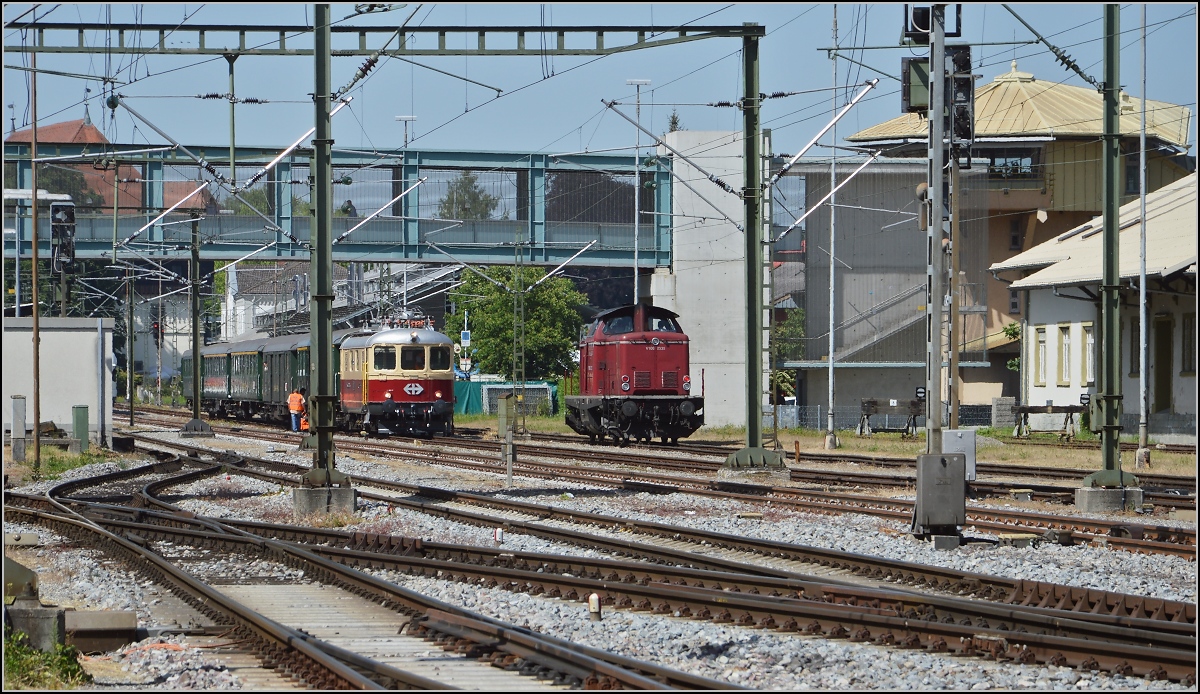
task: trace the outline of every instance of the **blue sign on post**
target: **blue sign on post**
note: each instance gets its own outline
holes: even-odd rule
[[[461,345],[465,348],[470,346],[471,338],[471,334],[469,330],[463,330],[460,334],[460,341]]]

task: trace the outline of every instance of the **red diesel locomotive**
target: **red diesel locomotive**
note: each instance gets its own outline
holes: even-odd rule
[[[689,340],[680,327],[673,312],[644,303],[602,311],[585,329],[580,344],[580,396],[566,396],[566,422],[575,432],[588,436],[593,443],[610,437],[619,445],[627,445],[631,440],[646,442],[657,437],[664,443],[676,443],[679,438],[685,438],[703,425],[703,395],[693,395],[689,366]]]

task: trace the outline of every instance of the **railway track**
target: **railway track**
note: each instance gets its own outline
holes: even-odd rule
[[[570,524],[615,529],[620,535],[633,534],[662,538],[688,546],[687,561],[700,562],[690,550],[697,546],[738,548],[745,560],[746,554],[789,558],[809,567],[834,565],[854,567],[847,573],[862,576],[904,576],[915,585],[977,585],[986,585],[982,592],[1026,602],[1035,593],[1037,602],[1052,599],[1045,596],[1052,593],[1055,603],[1062,598],[1052,587],[973,576],[969,580],[949,569],[895,563],[873,557],[866,558],[837,551],[747,538],[734,538],[678,526],[615,518],[603,515],[404,483],[360,477],[356,479],[360,497],[433,515],[447,516],[453,504],[464,505],[454,518],[470,523],[491,527],[519,528],[537,535],[541,533],[540,521],[555,520]],[[225,469],[268,480],[274,484],[294,487],[299,474],[307,469],[303,466],[244,458],[259,470],[232,466]],[[574,540],[579,544],[604,547],[610,551],[622,552],[629,543],[625,540],[606,541],[591,534],[583,533]],[[1102,610],[1109,598],[1094,598],[1101,601],[1088,603],[1085,610]],[[506,515],[483,515],[466,507],[483,508]],[[195,450],[191,445],[171,443],[171,447],[181,450]],[[1126,598],[1113,599],[1113,604],[1125,603]],[[1194,613],[1193,607],[1180,609]],[[526,522],[531,515],[537,522]]]
[[[530,441],[567,445],[565,451],[523,442],[520,447],[540,455],[590,460],[602,464],[684,472],[711,473],[719,469],[726,456],[735,450],[729,447],[682,444],[676,447],[648,446],[621,449],[601,446],[581,446],[576,437],[548,434],[531,434]],[[796,451],[791,475],[792,481],[801,484],[881,488],[912,487],[915,483],[915,459],[850,453],[810,453]],[[1085,470],[979,462],[976,466],[978,479],[971,484],[973,495],[1011,497],[1014,489],[1031,490],[1035,499],[1046,501],[1072,501],[1077,482],[1093,471]],[[1196,478],[1150,473],[1138,473],[1146,503],[1165,508],[1196,509]],[[495,450],[498,442],[481,438],[481,430],[460,430],[456,439],[436,439],[431,443],[478,450]],[[231,423],[223,431],[234,433],[278,433],[278,429],[251,422]],[[851,465],[898,471],[890,476],[879,472],[817,469],[814,465]],[[428,440],[396,437],[390,440],[430,445]],[[176,413],[162,413],[173,421],[180,416]],[[358,441],[355,437],[339,436],[339,440]],[[1070,485],[1052,485],[1052,481],[1068,481]],[[681,458],[680,453],[706,457]]]
[[[911,518],[913,501],[822,489],[808,489],[716,480],[706,477],[669,476],[660,472],[643,473],[605,466],[602,452],[591,452],[590,464],[560,464],[534,460],[523,454],[514,469],[524,476],[575,481],[660,494],[683,492],[716,498],[735,499],[757,504],[768,502],[819,513],[861,513],[906,521]],[[1194,559],[1196,555],[1196,534],[1192,529],[1132,522],[1073,517],[1015,509],[997,509],[975,505],[967,505],[968,526],[979,531],[1003,534],[1018,532],[1044,534],[1052,532],[1056,540],[1069,543],[1088,542],[1130,551],[1173,554]],[[432,463],[498,474],[505,472],[497,459],[494,442],[468,442],[471,452],[455,451],[425,442],[409,444],[393,441],[366,442],[352,437],[341,437],[338,441],[339,450],[377,457],[400,457],[424,459]],[[263,440],[294,444],[295,436],[268,430],[249,431],[238,427],[235,435],[253,436]],[[538,456],[547,453],[572,460],[577,460],[576,451],[552,448],[538,450]]]
[[[179,515],[171,505],[157,499],[157,492],[201,475],[200,470],[167,479],[159,468],[137,497],[164,512],[123,509],[137,521],[112,520],[113,511],[102,511],[96,502],[71,501],[92,506],[89,518],[125,535],[149,541],[212,546],[211,527],[232,528],[237,535],[234,545],[252,538],[291,536],[292,541],[339,563],[379,567],[389,562],[393,570],[427,573],[572,600],[597,591],[609,605],[686,617],[908,647],[919,647],[1030,663],[1039,662],[1194,682],[1195,662],[1194,606],[1138,603],[1141,616],[1127,614],[1131,596],[1096,596],[1069,589],[1061,593],[1055,605],[1029,606],[1033,596],[1009,600],[1003,609],[952,598],[941,599],[900,593],[891,588],[862,593],[861,588],[808,582],[761,569],[737,573],[586,561],[573,558],[517,555],[390,537],[245,523],[235,524]],[[54,490],[55,496],[137,478],[134,473],[118,473],[111,480],[79,482]],[[256,474],[248,466],[259,465],[277,469],[290,467],[279,463],[245,461],[247,466],[211,465],[205,474]],[[981,590],[981,585],[944,571],[933,585]],[[446,491],[425,489],[424,494],[446,505]],[[637,549],[666,564],[661,549]],[[1079,600],[1099,600],[1092,609],[1082,608]],[[229,549],[228,533],[221,536],[221,548]],[[9,499],[36,505],[41,499]],[[159,523],[146,522],[153,514]]]
[[[188,522],[193,514],[174,515],[167,524],[112,522],[104,514],[122,513],[146,514],[145,510],[109,503],[129,499],[178,512],[144,491],[149,487],[165,487],[212,475],[220,470],[197,460],[176,459],[141,468],[59,485],[44,496],[6,494],[6,517],[47,527],[79,541],[117,552],[134,570],[171,590],[213,619],[227,637],[240,642],[256,641],[255,653],[270,667],[281,668],[312,686],[324,689],[443,689],[464,687],[496,691],[633,688],[729,689],[729,685],[650,664],[586,649],[440,603],[315,554],[302,547],[262,539],[244,531],[228,531],[216,520]],[[277,580],[261,581],[251,574],[209,585],[195,577],[195,568],[215,559],[234,565],[284,564],[318,580],[280,592]],[[430,658],[431,643],[450,655]],[[87,491],[86,500],[71,498],[70,494]],[[125,491],[141,485],[133,500]],[[97,495],[97,488],[116,493]]]

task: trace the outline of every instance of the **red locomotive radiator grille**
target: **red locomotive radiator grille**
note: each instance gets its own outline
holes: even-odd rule
[[[678,388],[678,372],[674,371],[662,372],[662,386],[665,388]]]
[[[651,376],[649,371],[634,371],[634,386],[640,388],[649,388],[651,385]]]

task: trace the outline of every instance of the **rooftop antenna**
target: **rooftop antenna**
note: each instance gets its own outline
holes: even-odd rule
[[[10,110],[10,135],[15,133],[15,103],[11,103],[7,105]]]

